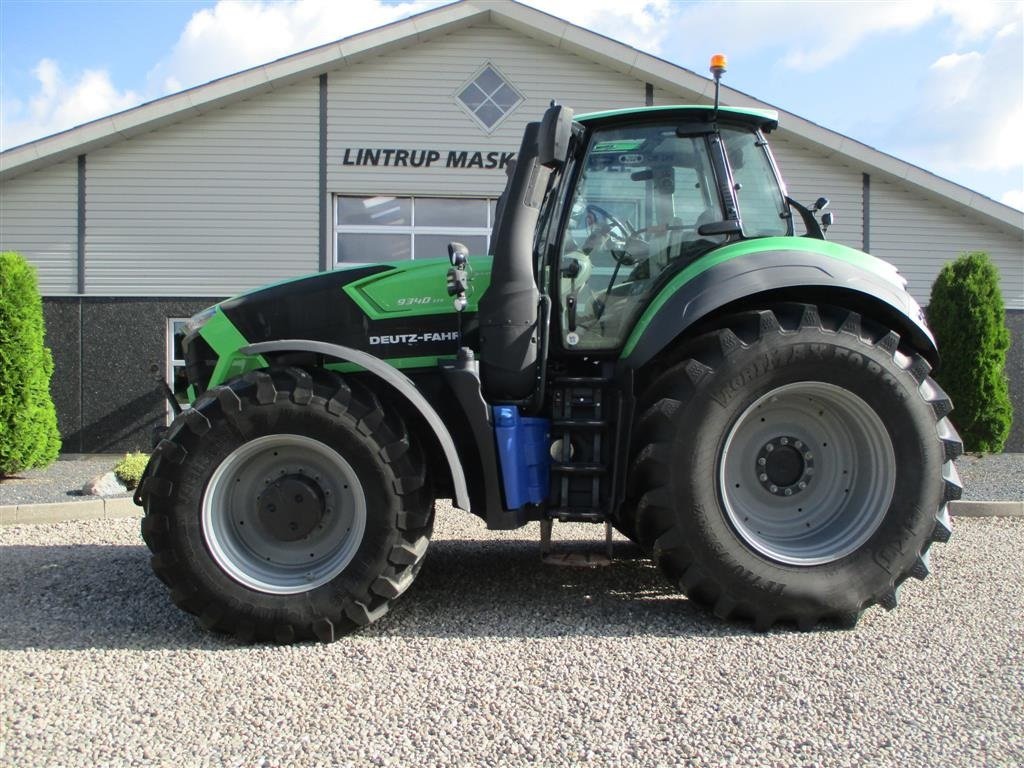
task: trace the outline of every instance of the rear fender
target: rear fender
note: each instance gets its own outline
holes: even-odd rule
[[[445,456],[451,475],[455,498],[455,506],[470,512],[470,500],[464,471],[451,435],[438,413],[408,377],[381,359],[362,351],[325,342],[295,339],[284,339],[248,345],[240,350],[241,355],[251,356],[290,352],[306,352],[357,365],[387,384],[406,400],[423,418],[433,432]]]
[[[927,327],[921,307],[905,289],[905,282],[892,265],[869,255],[837,244],[796,238],[774,238],[769,240],[783,246],[751,250],[760,242],[755,240],[719,249],[687,267],[670,281],[642,315],[623,349],[622,363],[635,370],[640,369],[673,343],[686,330],[725,307],[761,294],[791,300],[819,302],[824,300],[854,308],[873,308],[886,321],[934,365],[939,361],[934,338]]]

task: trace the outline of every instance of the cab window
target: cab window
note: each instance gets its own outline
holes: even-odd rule
[[[750,130],[723,128],[722,133],[725,147],[731,168],[745,238],[790,235],[790,219],[788,215],[783,192],[768,156],[766,144],[756,132]]]

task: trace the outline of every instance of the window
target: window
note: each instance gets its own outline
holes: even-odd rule
[[[498,71],[494,65],[488,63],[473,79],[459,90],[456,96],[456,100],[489,134],[517,106],[523,101],[523,97]]]
[[[335,209],[336,265],[447,257],[447,246],[452,241],[463,242],[472,254],[482,255],[487,253],[495,206],[493,200],[482,198],[453,198],[365,196],[337,196]]]
[[[754,132],[735,129],[724,129],[723,134],[725,146],[733,174],[744,232],[746,237],[780,236],[790,234],[790,220],[785,216],[786,208],[779,182],[771,165],[763,143]]]
[[[168,318],[166,329],[166,382],[173,392],[176,375],[184,375],[185,362],[182,349],[176,342],[176,335],[184,330],[188,318]],[[180,406],[184,409],[190,407],[187,398],[183,393],[176,396]],[[168,402],[166,408],[167,424],[173,419],[174,415]]]

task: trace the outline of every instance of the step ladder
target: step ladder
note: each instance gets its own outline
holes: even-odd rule
[[[550,564],[589,567],[609,564],[613,555],[611,525],[608,519],[606,504],[609,497],[611,422],[615,409],[608,396],[610,379],[598,376],[562,376],[554,379],[550,384],[551,411],[552,463],[550,467],[552,483],[547,519],[541,522],[541,551],[543,561]],[[605,523],[605,554],[586,552],[553,552],[551,537],[554,520],[565,522]]]
[[[609,419],[613,410],[609,405],[606,391],[610,380],[602,377],[579,377],[565,376],[554,379],[550,387],[551,409],[552,462],[551,466],[552,486],[548,514],[552,519],[581,522],[604,522],[607,517],[605,506],[610,475],[608,463]]]

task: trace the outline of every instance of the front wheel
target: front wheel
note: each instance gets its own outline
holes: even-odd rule
[[[929,546],[950,536],[947,502],[959,497],[960,485],[952,462],[963,448],[946,415],[952,409],[921,356],[901,346],[898,334],[842,309],[784,305],[731,317],[721,327],[690,342],[680,363],[657,378],[642,397],[631,476],[632,527],[668,577],[696,602],[712,607],[717,616],[746,618],[761,630],[783,620],[808,629],[825,619],[850,627],[872,603],[894,608],[898,585],[909,576],[927,576]]]
[[[370,389],[328,371],[281,368],[254,372],[207,393],[177,419],[155,451],[140,491],[146,511],[141,527],[156,575],[170,588],[172,600],[208,628],[230,633],[242,640],[291,641],[316,638],[327,642],[382,617],[393,600],[410,587],[422,564],[432,527],[432,508],[421,450],[394,408],[386,408]]]

